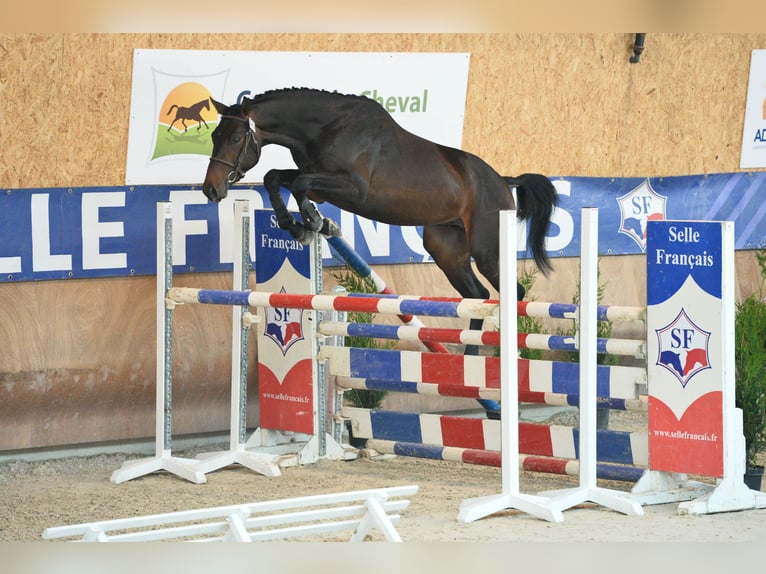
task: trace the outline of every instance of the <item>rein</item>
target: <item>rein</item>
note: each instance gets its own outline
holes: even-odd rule
[[[245,139],[241,148],[234,162],[232,163],[216,157],[211,156],[209,161],[214,161],[222,164],[232,169],[227,176],[228,183],[233,183],[244,177],[246,172],[241,170],[240,166],[245,152],[250,145],[253,145],[256,154],[260,154],[260,150],[254,129],[254,124],[251,125],[252,120],[240,116],[230,115],[222,115],[219,117],[237,120],[248,124],[248,128],[245,134]]]

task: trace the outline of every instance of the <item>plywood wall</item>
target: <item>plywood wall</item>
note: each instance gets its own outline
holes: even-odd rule
[[[133,52],[134,48],[308,51],[470,52],[471,56],[463,147],[481,156],[505,175],[529,171],[566,176],[665,176],[737,171],[751,50],[766,47],[766,34],[648,34],[640,64],[629,64],[634,34],[0,34],[0,188],[91,186],[124,184]],[[146,277],[99,280],[43,282],[0,286],[0,450],[149,436],[153,431],[154,353],[154,283]],[[228,316],[209,309],[191,311],[179,321],[179,380],[185,380],[177,395],[177,431],[183,433],[223,429],[228,421]],[[601,272],[620,281],[608,282],[605,300],[613,304],[644,305],[644,275],[640,258],[607,258]],[[455,294],[432,266],[379,268],[397,291]],[[576,260],[558,260],[556,275],[537,284],[537,299],[570,301],[572,281],[561,278],[576,276]],[[751,256],[738,255],[739,293],[751,291],[757,274]],[[184,280],[226,287],[228,278],[216,274]],[[257,406],[252,405],[250,423],[257,421]]]
[[[124,182],[133,49],[138,48],[309,51],[455,51],[471,53],[463,147],[482,156],[504,174],[535,171],[555,175],[627,176],[696,174],[737,170],[751,49],[766,46],[766,34],[648,34],[641,62],[629,64],[634,34],[363,34],[87,34],[31,35],[0,35],[0,75],[4,108],[0,123],[4,151],[0,179],[2,187],[116,185]]]

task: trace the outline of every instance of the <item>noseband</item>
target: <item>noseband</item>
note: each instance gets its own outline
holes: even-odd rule
[[[256,154],[259,155],[260,151],[259,145],[256,139],[256,135],[249,118],[244,118],[240,116],[230,115],[222,115],[219,117],[237,120],[248,124],[248,128],[245,134],[245,138],[242,146],[238,154],[234,163],[215,157],[211,156],[210,161],[214,161],[222,164],[232,169],[227,176],[228,183],[233,183],[244,177],[246,172],[241,169],[240,165],[248,146],[252,145]]]

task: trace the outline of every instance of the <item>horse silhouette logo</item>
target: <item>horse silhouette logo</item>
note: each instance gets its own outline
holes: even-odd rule
[[[647,222],[651,220],[666,220],[666,197],[659,194],[653,189],[648,179],[628,193],[618,198],[621,215],[621,223],[618,232],[626,235],[635,241],[644,253],[646,247],[646,234]]]
[[[170,117],[175,109],[175,116],[168,128],[168,132],[179,119],[183,127],[185,132],[189,130],[185,120],[197,121],[197,131],[201,129],[202,123],[209,129],[208,124],[202,116],[202,110],[210,110],[210,101],[208,97],[196,103],[187,107],[173,103],[165,114]]]
[[[696,374],[706,369],[711,368],[708,347],[710,332],[704,330],[691,320],[683,308],[672,322],[661,329],[656,330],[659,346],[658,358],[656,364],[665,368],[675,376],[684,388]]]
[[[169,156],[194,155],[209,156],[212,151],[212,141],[210,134],[218,124],[218,115],[211,102],[211,92],[206,86],[198,82],[184,82],[176,85],[168,91],[162,100],[158,100],[158,112],[152,160]]]
[[[274,308],[268,307],[266,310],[266,322],[264,334],[276,343],[283,355],[286,355],[290,347],[299,341],[304,339],[302,328],[303,310],[299,309],[285,308]],[[281,292],[286,292],[283,286]]]

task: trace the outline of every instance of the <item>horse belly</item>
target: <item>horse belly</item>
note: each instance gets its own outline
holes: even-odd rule
[[[460,217],[462,213],[454,205],[450,206],[443,200],[436,200],[396,194],[385,198],[373,194],[360,206],[350,206],[347,210],[372,220],[395,225],[415,226],[436,224],[449,222]]]

